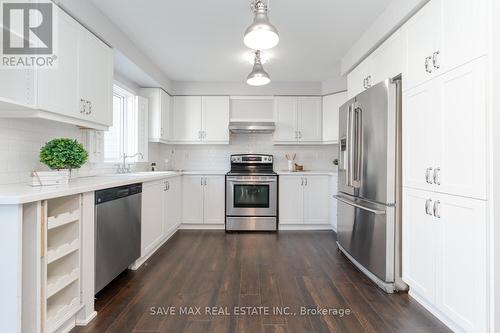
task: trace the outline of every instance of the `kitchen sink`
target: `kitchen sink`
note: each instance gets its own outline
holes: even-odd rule
[[[174,171],[138,171],[140,172],[120,173],[110,174],[106,176],[117,177],[129,178],[134,177],[147,177],[157,175],[164,175],[166,176],[178,173]]]

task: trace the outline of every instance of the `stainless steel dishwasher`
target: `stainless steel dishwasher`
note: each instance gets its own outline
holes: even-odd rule
[[[141,247],[141,216],[142,184],[134,184],[130,185],[107,189],[95,192],[95,294],[102,289],[122,272],[128,268],[134,261],[140,257]]]

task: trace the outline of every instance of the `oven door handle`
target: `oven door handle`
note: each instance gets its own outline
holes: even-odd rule
[[[263,180],[251,180],[245,179],[247,180],[237,179],[228,179],[228,182],[249,183],[247,184],[262,183],[274,183],[278,181],[273,179]]]
[[[244,183],[249,185],[262,184],[272,184],[277,182],[275,180],[259,181],[252,181],[244,180],[246,181],[240,180],[228,180],[228,182],[239,183]]]

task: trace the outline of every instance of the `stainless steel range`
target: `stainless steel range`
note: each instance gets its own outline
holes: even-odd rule
[[[251,154],[231,155],[231,171],[226,174],[226,231],[276,231],[278,222],[278,176],[273,170],[273,155]]]

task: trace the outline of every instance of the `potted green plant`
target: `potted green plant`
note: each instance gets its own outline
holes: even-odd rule
[[[88,154],[84,147],[76,139],[62,138],[57,138],[46,143],[40,150],[40,162],[48,166],[53,171],[45,172],[38,171],[33,173],[32,177],[34,185],[54,185],[68,183],[71,175],[71,170],[80,168],[88,160]]]

